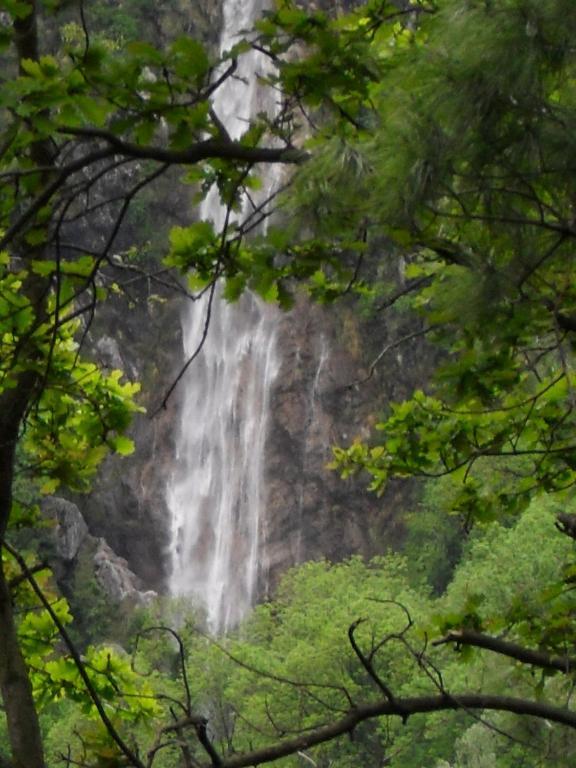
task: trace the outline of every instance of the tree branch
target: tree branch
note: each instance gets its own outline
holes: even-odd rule
[[[562,512],[557,515],[557,518],[555,524],[556,529],[576,541],[576,515]]]
[[[201,338],[194,351],[186,361],[166,392],[160,404],[149,417],[154,418],[164,409],[166,409],[168,401],[177,386],[192,363],[199,355],[205,343],[210,325],[212,306],[217,283],[216,276],[211,284],[208,296],[205,320]]]
[[[487,649],[496,653],[539,668],[558,671],[567,674],[576,669],[576,658],[565,656],[553,656],[545,652],[529,649],[518,644],[467,629],[450,630],[445,636],[433,642],[434,646],[446,644],[464,645]]]
[[[21,555],[10,545],[5,541],[1,541],[2,546],[16,561],[22,572],[26,577],[38,599],[49,615],[68,649],[86,689],[89,696],[97,711],[101,721],[111,737],[129,763],[136,768],[145,768],[144,764],[122,738],[108,716],[95,688],[86,671],[85,666],[77,649],[69,634],[50,604]]]
[[[364,655],[357,643],[355,636],[355,630],[365,619],[360,619],[351,624],[348,630],[348,637],[353,650],[365,670],[369,676],[386,698],[390,704],[396,706],[396,699],[391,690],[381,679],[377,673],[370,659]]]
[[[569,710],[556,707],[545,703],[510,697],[475,694],[464,694],[455,696],[441,695],[422,696],[396,700],[394,704],[387,699],[383,699],[362,705],[350,710],[344,717],[334,722],[293,738],[251,752],[222,759],[220,768],[247,768],[271,762],[332,740],[340,736],[351,733],[363,721],[385,716],[397,716],[403,719],[416,714],[463,709],[470,710],[483,710],[504,711],[519,715],[536,717],[564,725],[576,729],[576,713]]]
[[[235,141],[209,139],[197,142],[186,150],[173,150],[156,146],[143,146],[127,141],[105,129],[81,127],[75,128],[59,128],[60,133],[74,136],[81,139],[98,139],[107,142],[117,154],[132,158],[145,159],[176,165],[191,165],[201,161],[215,158],[253,163],[274,163],[297,164],[309,158],[306,152],[292,147],[284,148],[249,147]]]
[[[437,328],[438,328],[438,325],[432,325],[406,335],[393,341],[385,346],[373,361],[370,366],[368,374],[363,378],[354,382],[351,386],[360,385],[368,382],[373,376],[378,365],[384,356],[393,350],[412,340],[426,335]]]
[[[8,588],[13,591],[22,583],[28,580],[27,574],[22,573],[9,580],[8,584]],[[28,568],[28,572],[31,574],[35,574],[49,569],[51,567],[45,562],[41,562],[32,567]]]

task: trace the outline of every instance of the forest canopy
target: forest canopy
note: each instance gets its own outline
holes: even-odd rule
[[[46,765],[208,766],[230,768],[284,760],[285,764],[447,766],[570,765],[574,754],[573,668],[576,518],[572,498],[576,467],[573,354],[576,312],[572,261],[575,225],[576,60],[571,31],[576,25],[576,7],[571,0],[445,0],[405,3],[373,0],[346,15],[307,10],[283,0],[222,58],[188,34],[166,40],[138,39],[137,13],[151,25],[150,3],[121,3],[118,29],[108,13],[100,26],[85,4],[2,0],[0,22],[4,69],[0,83],[0,543],[0,689],[6,736],[0,747],[1,768],[42,768]],[[391,478],[421,478],[427,485],[420,507],[409,516],[404,554],[386,554],[372,563],[311,564],[288,575],[274,602],[257,608],[242,635],[220,643],[167,627],[167,617],[146,617],[129,644],[135,659],[108,645],[79,649],[73,640],[69,608],[33,551],[17,550],[16,530],[32,522],[21,489],[87,488],[105,454],[131,452],[128,429],[138,387],[83,358],[83,342],[92,318],[117,286],[109,270],[147,268],[126,263],[116,244],[138,196],[176,168],[197,202],[215,187],[227,212],[239,211],[243,194],[258,186],[258,167],[270,163],[289,166],[287,189],[270,201],[282,225],[254,237],[258,217],[225,217],[223,232],[203,220],[173,228],[164,254],[172,285],[213,295],[219,281],[230,302],[249,289],[286,308],[300,289],[337,310],[342,293],[376,315],[400,304],[417,318],[421,335],[438,347],[440,363],[428,387],[379,415],[375,434],[368,441],[334,447],[334,470],[365,473],[377,494]],[[264,84],[280,96],[277,116],[256,115],[239,139],[231,139],[211,104],[214,93],[254,47],[272,63]],[[424,545],[440,532],[455,554],[448,563]],[[388,264],[399,264],[397,285],[381,280]],[[391,345],[373,361],[380,365]]]

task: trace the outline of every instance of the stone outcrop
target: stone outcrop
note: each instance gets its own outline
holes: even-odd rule
[[[105,540],[91,535],[83,516],[77,505],[66,499],[58,497],[49,497],[42,502],[42,515],[47,524],[42,530],[40,552],[53,570],[57,580],[65,595],[77,598],[88,584],[95,583],[98,587],[101,599],[107,604],[127,603],[132,606],[149,604],[156,596],[156,592],[145,589],[142,580],[130,569],[126,560],[116,554]]]
[[[122,370],[127,378],[141,383],[141,392],[136,399],[145,412],[136,414],[130,432],[135,445],[134,454],[125,457],[111,456],[105,460],[89,494],[73,496],[72,500],[80,507],[92,534],[105,539],[116,553],[129,561],[131,567],[150,589],[162,589],[164,574],[164,552],[166,545],[166,508],[164,489],[174,453],[174,425],[177,418],[178,396],[170,399],[165,408],[159,408],[163,395],[177,374],[181,361],[181,347],[180,314],[182,302],[177,291],[151,284],[144,278],[135,279],[131,271],[119,266],[110,271],[110,279],[121,285],[130,279],[130,293],[116,296],[103,305],[87,333],[86,352],[105,370]],[[142,264],[141,270],[145,274],[150,267]]]
[[[73,561],[88,534],[88,527],[77,506],[68,500],[57,497],[51,497],[44,500],[42,504],[42,514],[52,525],[52,539],[56,555],[67,563]]]
[[[149,590],[142,591],[142,580],[130,569],[126,560],[118,556],[110,547],[104,539],[100,538],[97,542],[97,547],[93,558],[96,580],[111,603],[120,603],[127,598],[136,604],[146,604],[152,601],[156,596],[156,592]]]

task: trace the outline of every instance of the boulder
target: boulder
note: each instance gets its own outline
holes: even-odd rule
[[[93,559],[95,576],[99,585],[110,601],[114,603],[120,603],[127,599],[137,605],[149,604],[156,596],[155,592],[151,590],[142,591],[142,581],[129,567],[127,561],[115,553],[103,538],[99,538]]]
[[[56,554],[66,562],[72,561],[76,556],[82,544],[88,533],[88,527],[78,507],[73,503],[63,498],[57,497],[49,497],[42,502],[42,511],[44,516],[55,523],[52,535],[52,539],[55,546]]]

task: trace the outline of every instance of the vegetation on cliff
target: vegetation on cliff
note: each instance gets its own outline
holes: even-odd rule
[[[443,0],[405,4],[375,0],[337,20],[281,2],[258,23],[255,34],[216,62],[199,42],[183,34],[166,46],[95,33],[82,3],[75,22],[55,34],[60,3],[2,0],[0,21],[6,66],[0,89],[0,324],[2,344],[0,390],[0,689],[7,733],[0,760],[13,768],[44,768],[44,743],[68,765],[209,765],[230,768],[278,761],[344,766],[357,764],[456,765],[569,764],[573,758],[574,563],[571,538],[576,538],[570,495],[576,476],[572,338],[576,325],[573,281],[575,58],[571,35],[576,13],[572,0]],[[423,319],[420,331],[443,349],[443,362],[429,388],[384,413],[373,441],[335,449],[335,466],[344,474],[366,471],[376,493],[393,477],[420,477],[444,483],[427,515],[454,514],[461,536],[448,568],[417,547],[418,517],[411,524],[410,559],[436,568],[431,590],[398,555],[368,564],[312,565],[290,576],[275,602],[256,611],[245,642],[233,641],[224,648],[190,637],[188,658],[180,635],[161,627],[174,645],[135,650],[145,669],[112,647],[78,650],[66,629],[71,617],[31,552],[24,556],[14,547],[14,530],[27,516],[13,485],[28,476],[47,493],[60,485],[84,487],[107,451],[130,452],[126,431],[136,388],[81,358],[83,333],[108,292],[121,289],[106,269],[141,269],[116,252],[117,234],[137,195],[176,165],[185,169],[184,180],[203,196],[215,185],[229,214],[258,182],[254,170],[259,163],[302,165],[282,203],[283,228],[246,242],[264,212],[235,223],[227,215],[223,233],[204,221],[172,230],[166,266],[190,274],[190,290],[210,293],[220,279],[230,301],[247,288],[288,307],[293,285],[305,282],[312,297],[326,303],[353,291],[382,309],[402,300]],[[258,114],[239,141],[230,139],[209,99],[252,45],[277,66],[267,83],[282,94],[282,108],[275,119]],[[384,294],[372,281],[380,260],[401,259],[406,264],[397,287]],[[85,233],[105,209],[105,227],[88,245]],[[516,716],[536,718],[527,731]],[[303,123],[310,138],[299,147]],[[391,344],[373,362],[382,364]]]

